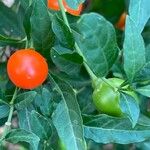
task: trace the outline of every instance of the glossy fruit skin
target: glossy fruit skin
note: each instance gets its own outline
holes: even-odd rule
[[[20,49],[22,50],[18,50],[13,54],[10,57],[7,64],[7,72],[10,79],[17,87],[24,89],[33,89],[39,86],[44,82],[47,77],[48,73],[48,65],[44,57],[33,49]]]
[[[113,116],[122,116],[123,114],[121,110],[119,105],[120,97],[120,93],[116,90],[115,90],[109,86],[109,85],[104,82],[103,82],[98,85],[97,86],[94,91],[92,96],[93,98],[93,102],[97,110],[103,113]],[[112,78],[108,79],[108,80],[111,85],[112,86],[116,88],[120,86],[124,81],[124,80],[116,78]],[[138,101],[137,95],[133,92],[129,91],[125,92],[130,95],[136,99]]]
[[[82,3],[81,6],[80,4],[77,10],[75,10],[69,7],[66,2],[67,1],[63,0],[63,3],[65,8],[67,12],[75,16],[79,16],[81,14],[83,7]],[[49,8],[56,11],[60,10],[58,0],[48,0],[48,8]]]
[[[127,13],[125,11],[120,17],[119,21],[117,22],[116,27],[121,30],[124,30],[125,26],[125,24]]]

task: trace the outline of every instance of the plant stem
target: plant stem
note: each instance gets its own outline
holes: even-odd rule
[[[17,93],[20,89],[19,90],[16,86],[11,102],[10,100],[10,105],[13,105],[17,95]]]
[[[70,31],[71,33],[72,31],[68,21],[66,14],[66,11],[64,7],[63,2],[62,0],[58,0],[59,5],[63,18],[63,19],[65,23],[68,27]]]
[[[83,60],[83,63],[86,69],[92,80],[93,81],[97,80],[98,79],[96,75],[95,75],[88,65],[86,59],[82,53],[82,52],[79,47],[77,43],[75,41],[75,48],[79,55],[82,56]],[[68,27],[71,33],[72,33],[72,31],[67,18],[65,9],[63,3],[63,1],[62,0],[58,0],[58,1],[62,15],[63,19],[65,23]],[[108,80],[105,78],[99,78],[113,89],[116,89],[110,84],[109,84]]]
[[[26,37],[26,42],[25,47],[26,49],[30,48],[34,48],[32,39],[27,39]]]
[[[83,58],[83,63],[92,80],[98,79],[97,78],[96,76],[91,69],[89,67],[86,62],[87,62],[85,58],[82,53],[82,52],[79,47],[77,43],[75,41],[75,48],[79,55],[81,55]],[[68,21],[65,10],[63,3],[63,1],[62,0],[58,0],[58,1],[60,8],[63,18],[63,19],[65,23],[68,27],[70,31],[71,33],[72,31]]]
[[[26,40],[25,48],[27,49],[29,44],[28,45],[28,40]]]
[[[16,86],[16,88],[11,101],[10,102],[10,110],[8,118],[6,123],[5,124],[4,131],[1,138],[0,137],[0,142],[3,140],[10,129],[11,123],[12,118],[14,109],[14,102],[16,98],[18,89]]]
[[[86,69],[90,76],[93,81],[97,79],[96,75],[95,75],[91,69],[89,67],[86,62],[86,60],[81,51],[79,47],[75,41],[75,48],[78,53],[83,57],[83,63]]]

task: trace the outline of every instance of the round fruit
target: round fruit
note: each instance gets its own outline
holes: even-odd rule
[[[122,114],[119,104],[119,99],[120,95],[118,91],[115,91],[115,88],[112,88],[115,87],[119,87],[122,83],[122,80],[118,80],[117,78],[117,80],[113,78],[114,79],[110,79],[107,81],[111,82],[111,84],[113,87],[111,87],[107,84],[108,83],[103,82],[98,86],[97,87],[94,91],[93,94],[93,101],[98,111],[103,112],[103,113],[115,116],[120,116]],[[113,81],[116,80],[115,82]]]
[[[48,73],[48,66],[46,61],[44,57],[33,49],[23,49],[17,51],[12,55],[10,57],[7,64],[7,72],[10,79],[17,87],[24,89],[33,89],[39,86],[44,82],[47,77]]]
[[[73,15],[78,16],[80,15],[82,10],[83,6],[81,3],[78,8],[78,9],[75,10],[69,7],[66,2],[67,1],[63,0],[63,3],[65,8],[67,12]],[[56,11],[60,10],[58,0],[48,0],[48,8],[53,9],[51,10],[56,10]]]
[[[101,82],[95,89],[93,93],[93,101],[95,105],[97,110],[103,113],[114,116],[121,116],[122,114],[122,112],[119,103],[120,98],[120,94],[118,90],[117,89],[124,81],[124,80],[116,78],[112,78],[107,80],[108,81],[110,85],[104,82]],[[133,92],[129,91],[125,92],[130,95],[136,99],[136,100],[138,99],[136,94]]]
[[[116,27],[121,30],[124,30],[125,26],[126,15],[127,15],[125,11],[120,17],[119,21],[117,22]]]

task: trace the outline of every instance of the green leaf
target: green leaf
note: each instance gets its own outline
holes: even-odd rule
[[[18,39],[14,39],[6,36],[0,35],[0,42],[9,44],[16,43],[14,44],[18,43],[22,43],[26,41],[24,39],[22,40]]]
[[[19,9],[18,13],[16,10],[16,12],[10,8],[6,7],[1,1],[0,3],[0,19],[1,17],[0,26],[0,34],[2,34],[10,37],[17,38],[19,37],[24,38],[25,35],[24,34],[23,26],[22,25],[21,10]]]
[[[7,71],[6,67],[7,69],[6,64],[6,63],[1,63],[0,66],[0,92],[5,93],[6,90],[8,90],[7,85],[9,78],[8,80]],[[1,98],[1,97],[0,96],[0,98]],[[3,99],[3,98],[2,97],[2,99]]]
[[[124,69],[128,78],[129,82],[132,82],[136,75],[141,69],[145,63],[146,62],[145,53],[145,48],[143,39],[137,28],[137,27],[134,21],[128,16],[127,15],[126,23],[125,34],[125,38],[123,47],[124,51]]]
[[[149,150],[150,148],[150,141],[148,139],[148,141],[140,143],[137,143],[136,146],[137,147],[141,149],[142,150]]]
[[[25,142],[30,144],[32,150],[38,150],[38,145],[40,140],[38,136],[37,136],[33,133],[20,129],[14,129],[10,131],[6,136],[6,141],[10,142],[15,144],[21,142]]]
[[[35,0],[35,2],[33,4],[33,10],[34,10],[31,16],[31,20],[30,18],[31,24],[31,30],[33,42],[35,49],[41,52],[46,58],[50,56],[49,51],[51,48],[53,44],[54,39],[54,35],[51,28],[51,20],[47,7],[44,2],[43,0]]]
[[[64,21],[59,18],[58,15],[54,15],[52,19],[52,28],[55,34],[59,40],[60,43],[65,47],[69,49],[73,49],[71,51],[73,50],[75,42],[74,39],[73,35],[66,24],[65,25]]]
[[[80,73],[78,76],[72,75],[68,75],[62,72],[59,72],[54,74],[60,79],[63,80],[68,83],[75,89],[81,89],[86,86],[89,85],[91,85],[91,79],[87,76],[83,74]]]
[[[78,90],[77,91],[78,94],[77,95],[78,102],[80,106],[80,108],[83,114],[90,114],[94,113],[95,109],[95,107],[93,103],[92,96],[93,90],[91,86],[89,85],[91,84],[90,82],[88,87],[87,85],[82,87]]]
[[[24,18],[23,23],[24,27],[27,37],[28,40],[30,40],[31,36],[31,25],[30,20],[33,10],[33,5],[31,5],[26,9]]]
[[[77,101],[75,95],[73,91],[69,85],[62,81],[57,79],[57,83],[55,89],[56,87],[58,91],[61,96],[62,99],[58,105],[52,116],[52,119],[55,127],[62,142],[64,143],[67,150],[70,150],[70,146],[71,148],[71,150],[85,150],[86,149],[85,142],[83,135],[82,121],[81,114]]]
[[[56,51],[52,49],[51,52],[51,57],[53,61],[60,71],[62,71],[68,74],[69,75],[73,75],[75,76],[80,73],[82,60],[82,56],[81,58],[77,53],[69,54],[59,55]]]
[[[35,107],[39,108],[42,114],[46,116],[51,116],[51,114],[53,110],[53,96],[51,91],[44,87],[42,87],[36,90],[37,94],[34,101]]]
[[[150,54],[150,45],[149,43],[146,47],[146,62],[150,62],[150,56],[149,58]]]
[[[25,109],[18,111],[19,123],[20,128],[33,133],[37,135],[42,141],[47,140],[49,139],[52,134],[52,130],[50,122],[44,117],[34,110],[31,110],[31,111],[26,108],[27,109]]]
[[[51,48],[54,50],[60,55],[65,54],[71,54],[75,52],[71,50],[67,48],[66,48],[60,44],[58,44],[53,47]]]
[[[147,96],[145,97],[150,97],[150,85],[145,86],[141,87],[140,87],[135,90],[142,95]]]
[[[144,28],[145,25],[150,17],[150,11],[149,7],[150,5],[150,1],[148,0],[132,0],[130,1],[129,10],[129,14],[130,16],[134,21],[136,25],[139,32],[141,33]]]
[[[108,72],[112,66],[115,62],[117,58],[118,54],[118,48],[116,40],[116,36],[115,31],[112,25],[104,18],[100,15],[95,13],[89,13],[91,14],[86,14],[81,16],[81,17],[77,23],[79,34],[75,33],[77,43],[78,43],[80,50],[81,50],[85,61],[95,74],[99,77],[101,77],[107,75]]]
[[[10,108],[8,104],[7,104],[1,100],[0,101],[0,119],[7,117],[9,113]]]
[[[85,124],[84,129],[85,138],[90,139],[98,143],[111,143],[126,144],[140,142],[144,141],[150,138],[150,131],[149,133],[150,127],[150,119],[143,116],[140,116],[139,120],[137,124],[133,129],[132,126],[132,125],[129,120],[125,118],[121,118],[113,117],[105,115],[91,116],[86,116],[85,114],[84,119]]]
[[[45,118],[41,115],[35,111],[32,111],[30,115],[30,119],[32,132],[36,134],[39,138],[43,140],[48,139],[49,139],[49,138],[52,134],[52,130],[50,122]]]
[[[17,110],[19,110],[29,106],[33,100],[34,100],[37,93],[34,91],[27,91],[29,92],[25,92],[18,95],[15,101],[15,106]]]
[[[19,125],[20,128],[30,132],[32,132],[31,127],[30,117],[31,115],[31,111],[35,109],[33,107],[31,104],[29,107],[19,110],[18,111]]]
[[[136,80],[139,81],[143,81],[150,80],[150,62],[146,63],[145,64],[141,69],[140,72],[136,75],[135,80],[136,82]]]
[[[79,5],[80,4],[86,1],[84,0],[66,0],[67,3],[70,8],[77,9]]]
[[[31,0],[20,0],[21,6],[25,9],[27,9],[31,3]]]
[[[131,96],[127,94],[123,93],[121,93],[120,104],[121,111],[126,115],[127,115],[127,116],[130,120],[132,124],[132,127],[136,127],[135,126],[138,120],[140,112],[140,109],[137,101]]]

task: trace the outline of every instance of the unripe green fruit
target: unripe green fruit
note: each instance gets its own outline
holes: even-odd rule
[[[120,98],[120,94],[118,90],[117,89],[124,81],[124,80],[116,78],[111,78],[107,80],[108,82],[108,84],[104,82],[102,82],[98,85],[96,86],[94,91],[93,94],[93,101],[97,110],[103,113],[114,116],[121,116],[122,114],[122,112],[119,104]],[[125,91],[125,92],[133,97],[137,100],[138,98],[135,92],[131,91]]]

